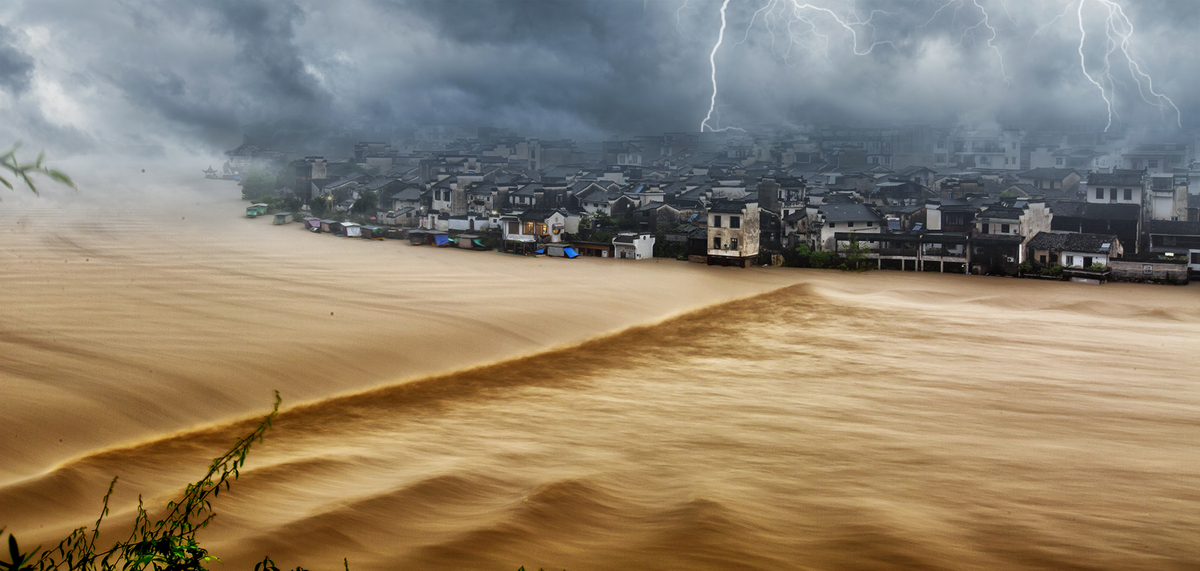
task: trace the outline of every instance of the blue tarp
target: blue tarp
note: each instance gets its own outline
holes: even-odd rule
[[[447,245],[450,241],[449,236],[443,234],[435,235],[435,245],[440,246]]]
[[[536,254],[544,254],[545,252],[545,250],[544,249],[540,249],[535,251]]]
[[[567,258],[574,258],[579,257],[579,254],[572,248],[564,248],[563,250]]]

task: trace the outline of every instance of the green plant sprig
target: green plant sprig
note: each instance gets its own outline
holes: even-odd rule
[[[0,170],[8,171],[20,182],[24,183],[34,194],[40,194],[30,175],[34,173],[42,174],[73,189],[77,188],[69,176],[60,171],[43,167],[44,151],[40,153],[35,162],[22,164],[17,161],[16,154],[22,143],[18,142],[6,152],[0,155]],[[6,177],[0,176],[0,184],[11,190],[15,189],[13,185]]]

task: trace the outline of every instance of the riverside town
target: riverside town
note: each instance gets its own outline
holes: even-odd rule
[[[722,266],[762,265],[955,273],[1103,283],[1111,280],[1183,285],[1200,270],[1200,173],[1195,140],[1079,130],[1035,131],[1012,129],[819,127],[806,132],[672,133],[590,143],[525,138],[506,130],[437,125],[405,130],[383,130],[385,142],[357,142],[347,157],[304,156],[245,144],[230,152],[221,172],[209,166],[207,178],[240,180],[249,217],[269,216],[276,224],[298,223],[308,230],[346,237],[404,240],[411,244],[569,258],[588,256],[635,260],[662,258]]]

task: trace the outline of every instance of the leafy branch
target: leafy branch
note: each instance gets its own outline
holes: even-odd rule
[[[17,161],[16,154],[22,143],[18,142],[6,152],[0,155],[0,171],[8,171],[17,182],[22,182],[35,194],[39,193],[36,186],[29,176],[33,174],[42,174],[75,190],[75,185],[69,176],[62,172],[54,169],[50,169],[43,166],[44,152],[40,152],[35,162],[22,164]],[[14,188],[12,182],[0,174],[0,183],[12,191]]]
[[[238,479],[251,446],[262,439],[277,417],[281,399],[277,390],[272,409],[249,435],[239,438],[229,451],[213,460],[205,477],[187,486],[181,498],[166,505],[167,513],[162,519],[152,522],[139,495],[136,520],[129,538],[106,550],[97,551],[96,547],[102,522],[109,513],[109,501],[117,480],[113,480],[103,500],[101,514],[90,532],[85,526],[75,530],[55,548],[36,555],[40,547],[29,554],[22,554],[15,538],[10,534],[8,542],[10,561],[0,560],[0,571],[47,571],[56,570],[109,571],[203,571],[205,562],[220,561],[196,542],[195,534],[210,523],[215,515],[211,502],[223,489],[229,491],[232,480]],[[254,568],[263,571],[281,571],[269,557]]]

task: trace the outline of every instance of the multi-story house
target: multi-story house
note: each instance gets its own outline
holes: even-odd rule
[[[726,200],[721,200],[713,203],[708,212],[708,250],[707,261],[708,265],[731,265],[746,267],[756,262],[759,253],[760,236],[759,206],[757,202],[749,202]]]

